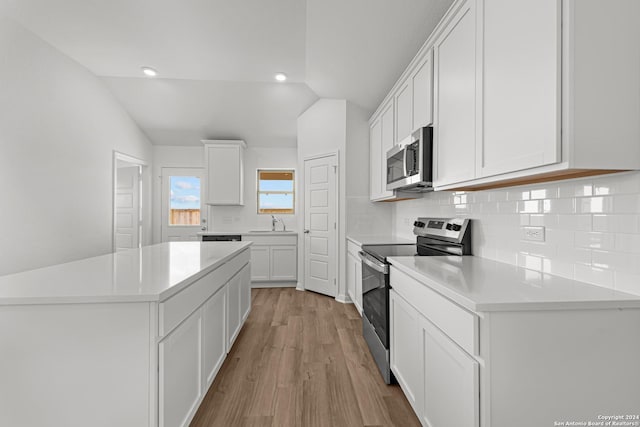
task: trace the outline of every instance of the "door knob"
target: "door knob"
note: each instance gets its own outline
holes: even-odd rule
[[[304,234],[309,234],[310,232],[310,230],[306,229],[304,230]]]

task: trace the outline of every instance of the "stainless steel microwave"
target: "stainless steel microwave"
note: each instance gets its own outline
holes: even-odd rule
[[[412,135],[388,151],[386,155],[386,190],[396,190],[420,192],[429,191],[433,191],[432,176],[433,164],[432,160],[433,154],[433,127],[424,127],[413,132]]]

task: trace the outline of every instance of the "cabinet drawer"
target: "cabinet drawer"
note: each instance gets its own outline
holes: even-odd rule
[[[347,241],[347,251],[355,257],[359,259],[359,255],[358,254],[361,249],[361,247],[351,241]]]
[[[220,289],[245,265],[250,261],[250,254],[249,250],[245,250],[231,260],[207,274],[164,302],[159,304],[159,333],[161,337],[166,335],[192,313],[212,295]]]
[[[292,235],[278,236],[252,235],[243,235],[242,240],[245,241],[250,241],[255,244],[262,245],[297,245],[297,235],[293,234]]]
[[[478,337],[479,323],[478,317],[435,291],[392,266],[390,274],[390,285],[400,295],[409,302],[425,317],[470,354],[479,355]]]

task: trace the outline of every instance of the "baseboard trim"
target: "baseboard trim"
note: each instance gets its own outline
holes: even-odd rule
[[[297,283],[295,282],[251,282],[251,288],[283,288],[296,287]]]
[[[305,289],[301,282],[297,282],[296,286],[296,290],[301,291],[305,291]]]
[[[346,304],[351,304],[352,302],[351,298],[347,295],[345,294],[338,294],[335,298],[335,300],[341,303]]]

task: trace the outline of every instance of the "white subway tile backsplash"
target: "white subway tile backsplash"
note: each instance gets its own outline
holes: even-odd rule
[[[593,215],[593,231],[621,233],[638,233],[639,229],[638,215],[624,214],[626,215],[605,214],[603,215]]]
[[[576,203],[574,199],[547,199],[542,201],[544,213],[565,214],[571,214],[575,213],[575,209]]]
[[[577,181],[566,181],[559,184],[558,197],[562,198],[569,197],[585,197],[593,195],[593,185],[591,182]]]
[[[557,228],[566,230],[585,231],[591,231],[592,229],[592,215],[577,214],[573,215],[563,214],[557,215],[558,221]],[[595,230],[592,231],[608,231],[608,230]]]
[[[615,235],[615,250],[618,251],[623,252],[640,254],[640,234],[627,234],[619,233]]]
[[[412,222],[417,216],[455,216],[468,217],[473,220],[473,254],[533,270],[579,280],[640,295],[640,171],[603,176],[478,192],[441,192],[427,193],[420,199],[393,203],[393,233],[405,237],[412,237],[410,228],[405,224],[405,220]],[[545,242],[522,241],[521,226],[545,226]]]
[[[576,213],[613,213],[613,197],[586,197],[584,198],[576,198]]]
[[[543,199],[558,198],[558,186],[551,186],[547,188],[543,188],[533,189],[530,192],[530,199]]]
[[[518,202],[518,211],[521,213],[540,213],[541,211],[541,201],[539,200],[524,200],[526,201],[522,201]]]
[[[592,232],[575,232],[575,246],[577,247],[597,249],[606,250],[615,250],[614,234],[610,233]]]
[[[613,197],[613,208],[612,212],[620,214],[625,213],[636,213],[640,212],[640,195],[632,194],[628,195],[617,195]]]

